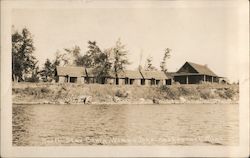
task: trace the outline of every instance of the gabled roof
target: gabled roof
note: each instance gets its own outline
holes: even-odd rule
[[[195,72],[196,70],[198,74],[200,74],[212,76],[218,76],[216,74],[205,65],[202,65],[190,62],[186,62],[183,66],[186,64],[189,64],[194,70],[195,68]]]
[[[141,70],[141,73],[144,79],[153,79],[151,78],[158,79],[168,79],[167,75],[163,72],[161,71],[145,71]]]
[[[64,76],[77,77],[86,76],[85,68],[83,67],[73,67],[67,66],[65,67],[59,66],[56,67],[56,72],[58,76]]]
[[[120,78],[124,78],[137,79],[141,79],[142,77],[141,72],[140,74],[139,70],[123,70],[125,71],[120,71],[122,72],[118,73],[118,77]]]

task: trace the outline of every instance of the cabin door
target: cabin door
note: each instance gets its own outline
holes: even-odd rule
[[[141,79],[141,85],[145,85],[145,79]]]
[[[119,85],[119,78],[116,78],[116,85]]]

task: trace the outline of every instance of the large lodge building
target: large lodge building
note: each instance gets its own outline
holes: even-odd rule
[[[62,67],[58,66],[56,69],[56,82],[63,83],[79,83],[83,84],[94,83],[106,84],[125,85],[170,85],[174,82],[178,82],[181,84],[198,84],[202,82],[212,82],[219,83],[223,78],[218,76],[205,65],[202,65],[189,62],[186,62],[177,72],[173,73],[165,73],[161,71],[156,71],[134,70],[125,70],[121,72],[116,75],[112,73],[104,77],[99,80],[95,76],[92,68],[76,67]]]

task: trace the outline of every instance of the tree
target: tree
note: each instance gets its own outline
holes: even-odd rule
[[[149,56],[146,61],[145,68],[146,71],[152,71],[157,70],[157,68],[153,66],[152,62],[153,60],[154,59],[150,56]]]
[[[55,70],[54,70],[52,62],[48,59],[47,58],[45,64],[44,62],[44,67],[41,75],[44,76],[46,81],[48,81],[48,77],[52,78],[53,76],[53,74]]]
[[[66,62],[65,64],[69,65],[80,66],[79,61],[80,63],[79,59],[81,59],[82,55],[81,57],[80,52],[81,50],[79,46],[75,45],[74,47],[70,49],[66,48],[64,49],[66,52],[64,56],[65,57],[67,57],[67,60],[65,60]]]
[[[164,55],[163,60],[160,64],[161,71],[166,72],[167,72],[166,64],[166,60],[170,58],[170,53],[171,49],[167,48],[166,47]]]
[[[113,70],[116,76],[117,79],[118,77],[118,73],[125,70],[126,66],[130,64],[130,62],[129,62],[127,57],[128,53],[129,52],[125,49],[125,45],[121,43],[121,42],[120,38],[119,38],[116,43],[116,45],[112,48],[112,52],[111,56],[112,56],[114,57],[110,60],[113,60]]]
[[[112,64],[110,60],[110,49],[107,49],[104,51],[101,50],[95,41],[91,42],[90,40],[88,43],[89,44],[88,49],[89,49],[83,57],[84,61],[84,66],[87,67],[92,67],[94,68],[94,72],[97,77],[97,80],[100,81],[105,77],[109,75],[110,70],[112,66]]]
[[[51,61],[50,59],[46,59],[45,63],[44,64],[43,69],[41,72],[40,70],[41,76],[45,77],[45,81],[47,81],[50,79],[48,78],[53,79],[54,79],[55,75],[56,67],[61,65],[65,65],[65,61],[68,61],[64,58],[65,56],[65,54],[61,54],[58,50],[55,54],[55,59],[54,59]]]
[[[25,80],[25,77],[29,75],[37,68],[36,63],[37,65],[37,61],[36,59],[33,55],[33,53],[35,50],[35,48],[33,44],[33,38],[31,34],[27,28],[24,28],[20,34],[16,29],[12,35],[12,77],[13,81],[21,81]]]
[[[99,59],[98,59],[99,57],[102,53],[101,49],[97,45],[96,41],[88,41],[89,46],[88,47],[89,50],[86,53],[84,57],[85,61],[86,60],[84,64],[87,67],[95,67],[96,65],[97,63],[98,65]]]
[[[52,67],[55,68],[57,67],[55,66],[59,66],[61,64],[61,60],[62,56],[58,50],[55,54],[55,59],[53,60]]]
[[[97,76],[97,80],[99,81],[103,79],[105,77],[109,75],[112,65],[112,61],[111,63],[109,56],[109,51],[105,50],[105,51],[101,53],[96,56],[95,61],[94,72]]]

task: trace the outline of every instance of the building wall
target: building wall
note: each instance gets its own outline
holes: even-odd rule
[[[146,86],[150,86],[151,84],[151,80],[147,79],[145,79],[145,84]]]
[[[115,79],[111,78],[106,78],[106,83],[109,84],[115,84]]]
[[[66,77],[62,76],[58,76],[58,83],[65,83],[67,81]]]
[[[141,85],[141,79],[135,79],[133,85]]]
[[[166,79],[163,79],[162,81],[162,85],[166,85]]]
[[[83,84],[85,84],[85,78],[84,77],[80,77],[77,79],[78,83]]]
[[[84,77],[84,82],[88,84],[92,84],[97,82],[96,81],[94,77]]]
[[[158,84],[159,86],[164,85],[166,85],[166,80],[160,80],[158,81],[159,83]]]
[[[125,79],[123,79],[119,78],[118,81],[119,79],[119,84],[117,85],[125,85]]]

